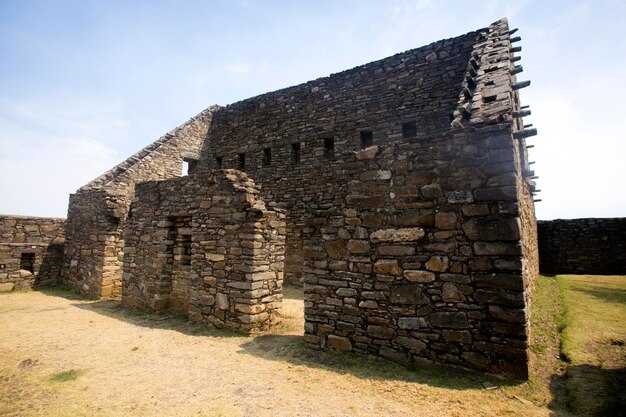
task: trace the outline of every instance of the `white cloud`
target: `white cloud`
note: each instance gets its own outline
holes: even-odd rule
[[[247,64],[243,63],[235,63],[237,64],[232,64],[227,67],[228,72],[239,73],[245,73],[249,71],[249,68]]]

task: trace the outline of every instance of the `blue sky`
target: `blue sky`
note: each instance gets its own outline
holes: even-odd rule
[[[626,91],[626,43],[623,29],[626,23],[626,1],[428,1],[337,0],[333,1],[187,1],[0,0],[0,213],[65,217],[70,193],[210,105],[224,105],[268,91],[304,82],[442,39],[455,36],[486,26],[501,17],[508,17],[511,28],[520,28],[523,72],[518,78],[532,80],[532,86],[521,91],[523,104],[530,104],[533,115],[524,120],[537,126],[540,135],[529,140],[542,201],[536,205],[538,218],[626,217],[626,151],[622,104]]]

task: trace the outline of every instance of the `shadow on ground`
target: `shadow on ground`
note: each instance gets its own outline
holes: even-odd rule
[[[71,291],[60,287],[38,289],[38,291],[47,295],[61,297],[73,301],[78,301],[80,302],[70,304],[74,307],[104,315],[131,324],[142,327],[163,329],[177,331],[186,335],[195,336],[204,336],[222,338],[246,338],[247,335],[230,330],[220,329],[204,324],[189,321],[185,314],[166,313],[158,314],[122,306],[120,300],[106,300],[90,301]]]
[[[573,288],[570,290],[580,293],[586,294],[600,299],[607,302],[614,303],[626,303],[626,290],[618,288],[610,288],[601,287],[597,288]]]
[[[186,335],[220,338],[242,338],[240,354],[247,354],[273,361],[279,361],[298,366],[304,366],[341,374],[349,374],[362,379],[403,381],[456,390],[483,389],[483,383],[489,381],[499,386],[517,386],[523,381],[505,380],[475,372],[444,368],[425,369],[414,366],[403,366],[379,358],[348,353],[317,351],[306,347],[302,335],[289,335],[270,332],[255,336],[251,336],[230,330],[218,329],[206,324],[188,321],[186,315],[168,313],[158,314],[125,307],[117,300],[88,301],[71,291],[60,287],[39,289],[41,293],[52,296],[62,297],[72,301],[81,301],[71,304],[75,307],[100,314],[138,326],[178,331]],[[302,300],[301,289],[287,287],[283,296],[287,299]]]
[[[559,409],[565,407],[575,415],[580,416],[593,416],[602,417],[606,416],[619,417],[626,417],[626,377],[626,368],[620,368],[606,369],[599,366],[585,365],[568,365],[566,379],[556,375],[551,378],[550,385],[553,401],[547,406],[553,411],[552,416],[558,416]],[[567,388],[563,389],[564,382]]]
[[[518,385],[520,381],[501,380],[475,372],[469,372],[452,369],[425,369],[412,366],[403,366],[376,357],[360,356],[355,354],[312,350],[306,347],[302,336],[270,334],[259,336],[241,345],[243,352],[268,360],[285,362],[295,366],[304,366],[342,374],[349,374],[362,379],[375,380],[390,380],[426,384],[432,386],[456,390],[483,389],[482,382],[491,381],[498,385],[503,386]]]

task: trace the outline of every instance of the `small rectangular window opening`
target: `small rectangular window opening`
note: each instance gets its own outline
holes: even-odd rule
[[[327,159],[331,159],[334,158],[335,146],[334,142],[334,138],[324,138],[324,155]]]
[[[219,156],[215,158],[215,162],[216,162],[217,169],[222,169],[223,163],[223,157]]]
[[[185,158],[184,160],[183,158],[182,172],[182,176],[185,176],[194,173],[196,169],[197,164],[197,160]]]
[[[373,145],[373,132],[371,131],[361,131],[360,134],[360,145],[362,149],[369,147]]]
[[[34,273],[35,254],[33,253],[22,253],[20,259],[20,269],[25,270],[31,273]]]
[[[272,156],[271,152],[271,148],[264,148],[263,151],[263,165],[266,166],[270,166],[271,164]]]
[[[411,138],[416,136],[417,135],[417,131],[416,122],[414,121],[409,121],[411,122],[406,122],[402,124],[402,134],[403,138]]]
[[[300,163],[300,150],[301,148],[300,143],[293,143],[291,144],[292,150],[291,154],[292,156],[292,161],[295,165]]]
[[[240,171],[241,170],[245,169],[245,153],[239,153],[238,156],[238,162],[237,167]]]

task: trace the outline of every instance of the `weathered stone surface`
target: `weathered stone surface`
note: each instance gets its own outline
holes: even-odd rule
[[[462,204],[471,203],[474,201],[474,197],[470,191],[462,190],[458,190],[447,193],[447,199],[450,204]]]
[[[426,264],[426,268],[431,271],[440,272],[447,270],[449,261],[448,257],[436,256],[434,256],[430,258],[430,259]]]
[[[400,213],[395,213],[388,216],[388,224],[395,226],[411,226],[432,227],[435,223],[435,217],[433,211],[425,209],[423,210],[407,210]]]
[[[392,328],[381,326],[371,325],[367,325],[367,333],[370,337],[382,339],[391,339],[395,336],[395,332]]]
[[[389,260],[386,259],[382,260],[378,260],[374,265],[374,272],[380,274],[390,275],[397,276],[402,275],[403,270],[399,265],[397,260]]]
[[[521,274],[492,273],[490,274],[478,274],[474,276],[474,281],[478,287],[498,288],[514,290],[523,291],[525,287],[523,278]]]
[[[389,302],[393,304],[400,304],[423,305],[428,304],[429,302],[428,298],[423,294],[421,288],[416,285],[395,285],[390,288],[390,295]]]
[[[341,241],[338,240],[326,242],[324,246],[328,256],[334,259],[343,259],[347,254],[346,246]]]
[[[370,250],[370,246],[367,240],[349,240],[346,246],[349,252],[352,253],[357,254],[361,254],[368,253]]]
[[[435,279],[435,274],[431,272],[419,270],[404,270],[404,277],[408,280],[412,282],[416,282],[425,283],[433,282]]]
[[[221,293],[217,293],[215,299],[215,306],[217,309],[224,310],[228,310],[229,306],[228,298],[226,294]]]
[[[384,196],[378,195],[369,196],[367,195],[350,195],[346,196],[346,205],[357,207],[361,207],[374,208],[382,206],[384,202]]]
[[[456,225],[457,217],[456,213],[446,212],[441,212],[436,214],[436,225],[437,229],[444,230],[449,230],[456,229]]]
[[[473,246],[475,255],[484,256],[521,256],[521,248],[518,243],[492,242],[476,242]]]
[[[498,290],[483,289],[475,291],[474,298],[479,302],[493,304],[498,304],[508,306],[524,307],[524,303],[523,292],[518,292],[506,290]]]
[[[391,171],[385,170],[378,170],[374,171],[367,171],[363,173],[358,177],[362,181],[383,180],[387,180],[391,179]]]
[[[506,241],[516,241],[520,239],[520,226],[518,218],[507,218],[500,217],[496,218],[474,218],[464,223],[462,227],[465,234],[470,240],[495,241],[499,240]]]
[[[464,312],[440,312],[438,313],[434,313],[430,315],[430,320],[432,325],[436,327],[451,328],[467,328],[468,326],[467,314]]]
[[[0,292],[7,292],[11,291],[15,288],[15,284],[12,282],[7,282],[3,283],[0,283]]]
[[[370,146],[370,147],[355,152],[355,156],[357,160],[367,160],[372,159],[376,156],[379,151],[379,147],[377,146]]]
[[[327,342],[329,347],[342,352],[347,352],[352,350],[352,344],[348,338],[344,337],[338,336],[331,334],[328,338]]]
[[[395,340],[398,344],[416,353],[424,351],[428,347],[425,343],[417,339],[402,336],[398,336]]]
[[[398,317],[398,326],[400,329],[411,330],[423,329],[428,327],[428,323],[425,318],[421,317]]]
[[[377,243],[380,242],[403,242],[416,241],[424,237],[425,233],[423,229],[419,228],[403,228],[401,229],[384,229],[373,232],[370,236],[370,240]]]
[[[489,316],[497,320],[509,323],[513,323],[522,324],[526,322],[526,315],[524,309],[513,309],[500,306],[496,305],[489,305]]]
[[[429,185],[424,185],[421,189],[422,195],[426,198],[437,198],[443,196],[443,193],[441,188],[440,185],[436,184],[427,184]]]
[[[472,205],[466,205],[462,207],[462,211],[464,216],[470,217],[481,216],[486,216],[490,213],[488,204],[474,204]]]
[[[458,288],[455,284],[449,282],[445,282],[442,288],[442,297],[444,301],[449,302],[457,302],[464,301],[466,298],[462,292]]]
[[[461,331],[447,330],[443,330],[442,333],[443,337],[446,342],[455,342],[467,344],[471,343],[472,341],[471,335],[469,331]]]
[[[415,248],[410,246],[379,246],[378,251],[379,255],[386,256],[409,256],[415,254]]]

